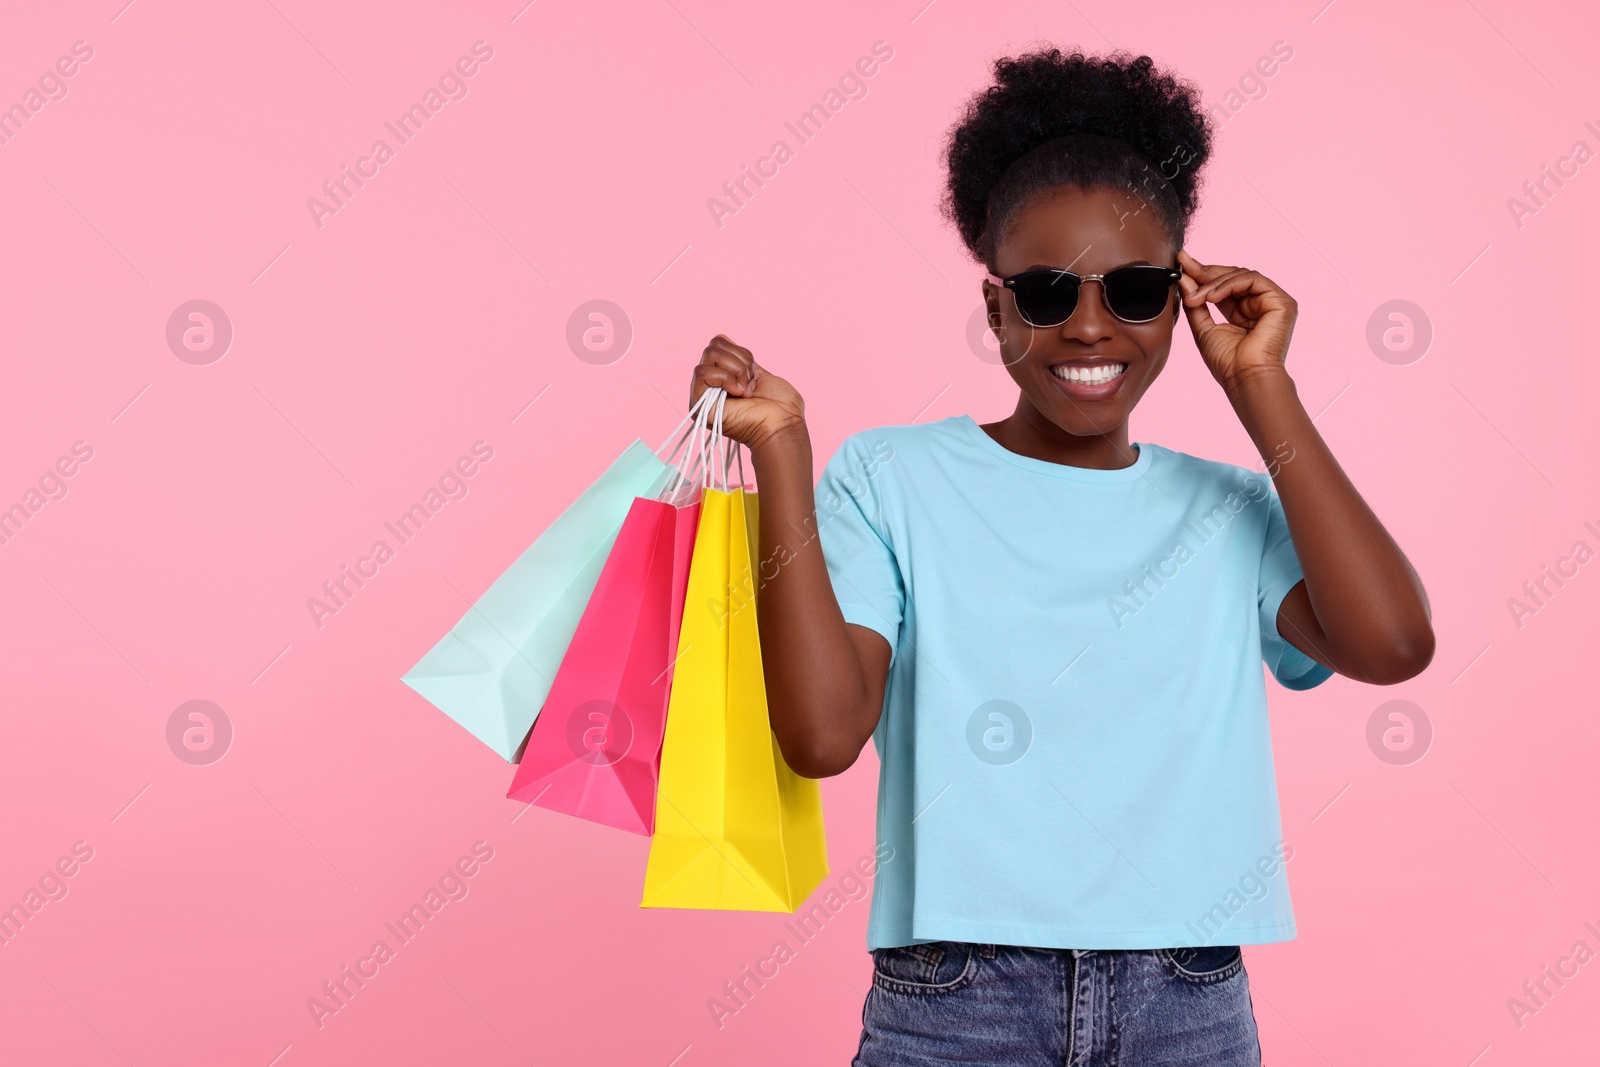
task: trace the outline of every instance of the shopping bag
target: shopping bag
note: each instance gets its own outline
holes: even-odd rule
[[[671,461],[693,430],[692,425],[666,462],[641,440],[634,441],[481,595],[461,619],[403,676],[402,681],[508,761],[515,761],[549,689],[634,498],[658,495],[675,473]],[[668,444],[699,412],[693,410],[668,437]]]
[[[704,488],[679,637],[678,660],[670,694],[661,760],[655,828],[650,844],[641,906],[794,912],[828,873],[819,786],[815,780],[799,777],[784,762],[768,718],[757,618],[753,562],[758,553],[758,494],[743,487]]]
[[[608,557],[537,718],[507,797],[644,835],[653,831],[659,758],[693,544],[701,507],[690,478],[679,478],[663,492],[664,499],[636,497]]]

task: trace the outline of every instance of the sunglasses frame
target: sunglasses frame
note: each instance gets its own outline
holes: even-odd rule
[[[1163,268],[1152,264],[1131,264],[1103,274],[1079,275],[1069,270],[1050,268],[1036,268],[1003,278],[990,273],[986,274],[987,281],[1012,290],[1014,302],[1016,298],[1015,283],[1020,279],[1041,275],[1054,275],[1059,280],[1063,278],[1076,279],[1076,284],[1080,297],[1083,282],[1099,281],[1102,301],[1110,313],[1120,321],[1135,324],[1149,323],[1159,319],[1165,308],[1146,319],[1129,319],[1119,314],[1111,307],[1107,294],[1106,279],[1123,271],[1159,269],[1167,271],[1169,285],[1175,285],[1184,272],[1177,266]],[[1018,312],[1026,323],[1035,328],[1045,329],[1059,326],[1070,320],[1071,314],[1057,322],[1044,324],[1032,322],[1018,303]],[[1073,307],[1074,314],[1080,304],[1076,302]]]

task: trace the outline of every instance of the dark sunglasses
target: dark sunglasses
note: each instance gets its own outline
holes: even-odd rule
[[[1076,308],[1082,283],[1093,280],[1101,282],[1102,296],[1108,309],[1119,319],[1132,323],[1152,322],[1167,309],[1170,290],[1182,275],[1180,268],[1149,265],[1133,265],[1116,269],[1106,274],[1079,275],[1070,271],[1046,268],[1034,269],[1004,278],[988,273],[988,281],[1012,290],[1019,313],[1030,326],[1042,328],[1058,326],[1067,321]]]

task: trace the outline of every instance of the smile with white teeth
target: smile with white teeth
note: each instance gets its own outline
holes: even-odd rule
[[[1064,380],[1092,384],[1097,384],[1109,381],[1126,371],[1127,363],[1109,363],[1086,368],[1068,365],[1058,365],[1050,368],[1051,373]]]

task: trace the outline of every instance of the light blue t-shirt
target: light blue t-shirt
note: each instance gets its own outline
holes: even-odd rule
[[[818,534],[844,620],[882,633],[893,651],[883,713],[872,737],[881,762],[877,817],[880,856],[868,926],[869,949],[940,940],[1066,948],[1122,949],[1275,942],[1296,936],[1284,865],[1294,854],[1281,836],[1262,663],[1288,689],[1311,689],[1333,673],[1280,637],[1275,622],[1281,600],[1303,577],[1277,493],[1265,474],[1141,442],[1129,467],[1103,471],[1052,463],[1005,450],[966,414],[930,423],[876,428],[849,436],[826,466],[816,489]]]

